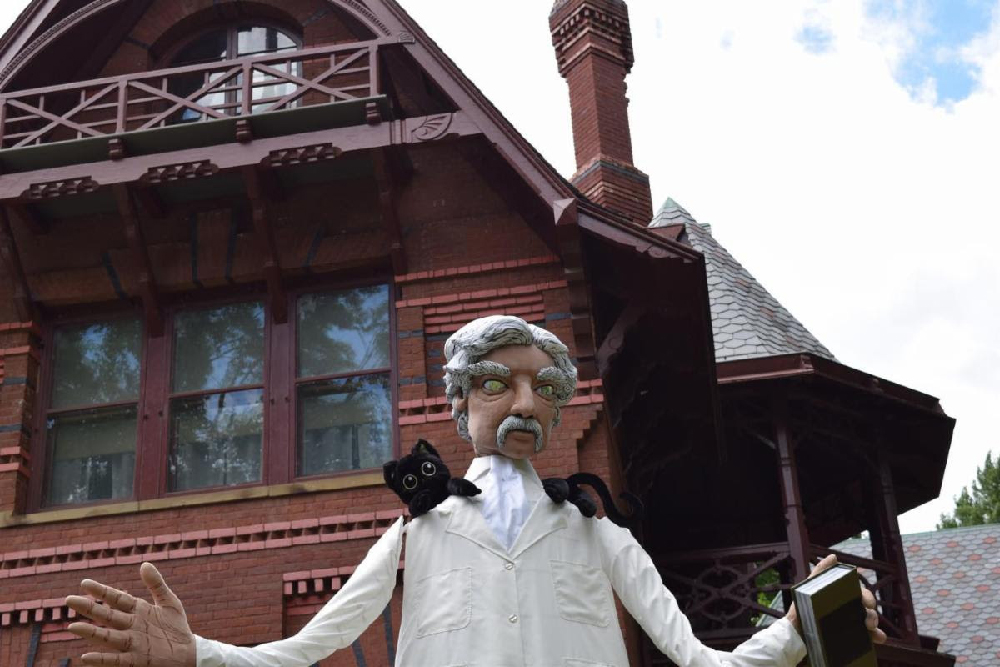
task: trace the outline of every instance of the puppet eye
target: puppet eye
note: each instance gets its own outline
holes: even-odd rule
[[[508,387],[504,382],[496,379],[488,379],[483,382],[482,387],[487,393],[499,393]]]
[[[538,394],[546,398],[550,398],[554,397],[555,391],[554,386],[549,384],[539,386],[536,390]]]
[[[403,477],[402,483],[403,487],[407,490],[412,490],[416,488],[418,483],[418,480],[416,476],[412,474],[408,474]]]
[[[427,461],[422,464],[421,469],[422,474],[427,477],[431,477],[435,474],[437,470],[435,465],[431,461]]]

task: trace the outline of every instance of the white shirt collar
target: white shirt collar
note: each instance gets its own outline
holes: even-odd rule
[[[464,478],[476,483],[491,472],[495,459],[502,467],[507,468],[507,462],[512,462],[512,468],[520,473],[524,484],[526,495],[532,500],[536,499],[542,488],[541,482],[529,459],[512,459],[494,454],[474,458],[468,468]]]

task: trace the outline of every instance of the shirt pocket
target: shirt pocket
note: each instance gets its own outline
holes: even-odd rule
[[[563,667],[615,667],[609,663],[600,663],[584,660],[572,658],[563,658]]]
[[[470,623],[472,608],[472,568],[461,568],[443,572],[425,577],[416,583],[416,596],[418,601],[416,608],[418,616],[417,637],[424,637],[429,635],[463,629]]]
[[[607,628],[610,622],[610,615],[613,608],[609,583],[602,570],[586,565],[555,560],[551,560],[550,564],[556,603],[562,618],[569,621]]]

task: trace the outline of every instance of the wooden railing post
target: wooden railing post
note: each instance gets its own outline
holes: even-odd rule
[[[793,578],[797,582],[806,578],[810,571],[810,543],[806,526],[799,484],[794,445],[791,440],[788,413],[787,396],[780,394],[772,397],[772,416],[775,432],[775,440],[779,461],[779,478],[781,482],[783,504],[789,549],[794,566]]]
[[[127,80],[121,80],[118,84],[117,96],[116,123],[116,133],[121,134],[125,132],[127,125]]]
[[[892,471],[884,453],[880,449],[875,453],[877,469],[872,483],[874,493],[869,495],[873,517],[870,531],[873,559],[886,561],[896,568],[896,578],[888,590],[883,590],[881,597],[899,610],[899,617],[892,620],[898,625],[903,635],[903,639],[914,645],[919,644],[919,639],[911,591],[905,559],[905,555],[897,515],[897,509]]]

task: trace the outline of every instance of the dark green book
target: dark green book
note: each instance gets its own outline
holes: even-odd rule
[[[878,667],[873,644],[865,623],[865,610],[861,596],[860,579],[854,566],[839,564],[826,571],[793,587],[793,595],[802,633],[812,667]]]

